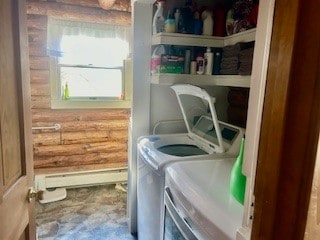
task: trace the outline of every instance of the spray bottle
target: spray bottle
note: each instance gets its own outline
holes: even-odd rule
[[[163,15],[163,9],[164,1],[162,0],[158,0],[156,4],[157,8],[157,9],[153,18],[153,24],[152,26],[153,30],[153,34],[156,34],[160,32],[164,32],[165,24],[165,19]]]
[[[231,171],[230,184],[230,192],[235,199],[243,205],[244,204],[244,200],[246,183],[246,177],[242,172],[243,159],[244,151],[245,138],[243,138],[241,142],[240,151]]]

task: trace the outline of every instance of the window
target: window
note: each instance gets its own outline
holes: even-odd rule
[[[51,104],[51,108],[126,108],[130,107],[131,91],[131,74],[128,70],[129,64],[127,60],[129,52],[129,40],[130,28],[126,26],[116,26],[49,19],[48,22],[48,53],[50,57]]]

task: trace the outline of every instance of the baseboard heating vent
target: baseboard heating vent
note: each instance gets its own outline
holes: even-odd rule
[[[36,190],[40,190],[45,191],[44,196],[44,200],[39,201],[42,203],[46,203],[61,200],[66,197],[66,192],[65,188],[73,188],[87,186],[91,186],[103,184],[123,183],[127,182],[127,168],[118,168],[116,169],[110,169],[87,171],[62,173],[50,174],[41,174],[35,176],[35,186]]]

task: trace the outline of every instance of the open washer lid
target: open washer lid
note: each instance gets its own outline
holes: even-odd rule
[[[214,152],[221,153],[225,151],[223,146],[223,142],[214,104],[215,102],[215,98],[210,96],[205,90],[195,86],[187,84],[179,84],[171,86],[171,87],[175,92],[177,96],[178,100],[184,119],[188,132],[190,137],[199,142],[204,148],[208,148],[213,149]]]

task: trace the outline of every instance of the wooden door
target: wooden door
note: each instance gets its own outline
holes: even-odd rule
[[[257,172],[255,182],[255,199],[252,232],[252,240],[264,240],[291,239],[298,240],[304,238],[306,220],[309,203],[320,129],[320,40],[319,15],[320,0],[312,1],[295,0],[293,1],[275,1],[275,6],[266,85],[257,163]]]
[[[35,239],[34,208],[34,201],[30,204],[27,199],[28,192],[28,188],[33,186],[32,150],[30,101],[28,43],[26,29],[25,0],[1,0],[0,3],[0,239],[5,240],[28,239]]]

